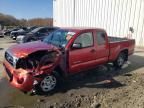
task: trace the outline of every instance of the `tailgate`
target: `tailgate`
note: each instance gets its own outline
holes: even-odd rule
[[[129,55],[134,53],[135,43],[135,39],[129,39]]]

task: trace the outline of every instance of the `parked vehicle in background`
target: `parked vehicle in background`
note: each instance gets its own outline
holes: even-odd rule
[[[4,31],[2,30],[0,30],[0,37],[4,37]]]
[[[58,27],[39,27],[35,29],[25,35],[21,35],[17,37],[16,41],[18,42],[16,43],[24,43],[33,41],[42,40],[47,36],[50,35],[48,34],[58,29]]]
[[[60,83],[60,79],[76,73],[83,72],[87,70],[92,69],[99,65],[105,64],[110,62],[114,64],[115,67],[120,68],[122,67],[124,63],[128,60],[128,56],[134,53],[135,39],[129,39],[125,38],[111,37],[107,36],[106,31],[102,29],[92,28],[61,28],[52,33],[48,36],[42,41],[33,42],[22,44],[15,45],[9,48],[5,53],[4,66],[10,82],[14,86],[22,91],[27,92],[33,90],[39,90],[43,92],[49,92],[56,88],[57,84]]]
[[[16,40],[18,36],[23,35],[25,35],[30,32],[36,28],[38,27],[34,26],[32,27],[27,27],[29,28],[22,27],[24,28],[17,30],[19,31],[15,31],[11,32],[11,38],[14,40]]]
[[[14,40],[16,40],[16,38],[18,35],[18,33],[24,33],[26,31],[24,29],[20,29],[16,31],[12,31],[10,34],[10,37]]]
[[[9,29],[4,31],[4,35],[6,36],[10,36],[10,34],[12,31],[16,31],[20,29],[16,28],[13,28],[15,29]]]

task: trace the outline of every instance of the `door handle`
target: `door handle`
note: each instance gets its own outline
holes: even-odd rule
[[[90,52],[94,53],[96,50],[94,49],[93,48]]]

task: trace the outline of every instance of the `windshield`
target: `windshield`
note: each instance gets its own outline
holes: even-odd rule
[[[20,32],[23,32],[25,30],[22,29],[20,29],[16,31]]]
[[[12,31],[16,31],[20,29],[12,29]]]
[[[75,33],[76,32],[69,32],[68,30],[64,30],[60,29],[56,31],[47,36],[47,37],[42,41],[46,43],[55,45],[61,47],[65,47],[68,42],[72,37]]]
[[[41,27],[39,27],[34,29],[30,32],[35,33],[41,29]]]
[[[31,31],[35,30],[37,27],[31,27],[27,30]]]

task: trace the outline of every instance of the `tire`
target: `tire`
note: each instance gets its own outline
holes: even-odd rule
[[[53,93],[56,89],[59,83],[59,81],[58,77],[57,77],[54,75],[49,75],[45,76],[41,82],[39,84],[37,89],[38,93],[45,93],[43,94],[48,93]]]
[[[116,68],[121,68],[124,64],[126,61],[126,57],[127,55],[125,53],[121,52],[117,58],[113,63]]]

